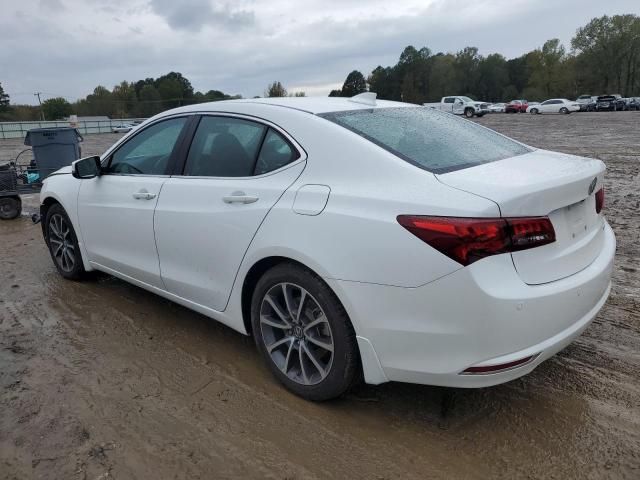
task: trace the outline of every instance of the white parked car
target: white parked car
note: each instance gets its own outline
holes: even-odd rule
[[[533,114],[548,113],[557,113],[568,114],[574,112],[580,111],[580,104],[567,99],[550,99],[538,104],[529,104],[526,111]]]
[[[121,124],[114,126],[112,129],[112,133],[127,133],[131,131],[131,130],[135,128],[135,126],[130,124]]]
[[[44,237],[60,275],[76,280],[92,269],[106,272],[217,320],[242,333],[252,335],[271,371],[288,389],[308,399],[321,400],[341,395],[361,376],[370,384],[396,381],[460,387],[486,387],[520,377],[568,345],[588,326],[608,298],[616,237],[602,215],[604,162],[529,147],[481,126],[439,111],[409,104],[377,100],[371,92],[352,98],[277,98],[225,101],[183,107],[158,114],[98,157],[84,158],[46,178],[41,193],[41,215]]]
[[[504,113],[505,111],[505,103],[496,103],[494,104],[490,104],[488,108],[490,113]]]

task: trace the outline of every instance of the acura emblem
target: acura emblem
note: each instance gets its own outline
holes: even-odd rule
[[[593,179],[589,186],[588,191],[588,195],[590,195],[594,192],[597,182],[597,177]]]

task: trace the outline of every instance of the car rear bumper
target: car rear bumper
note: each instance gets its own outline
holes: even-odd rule
[[[527,285],[519,278],[509,255],[500,255],[482,260],[421,287],[406,288],[333,280],[329,281],[338,293],[354,323],[359,337],[367,340],[375,354],[380,374],[376,378],[406,382],[458,387],[482,387],[506,382],[531,372],[536,366],[565,347],[586,329],[606,301],[610,290],[610,281],[615,251],[615,237],[610,227],[605,222],[605,240],[599,256],[585,269],[567,278],[541,285]],[[496,373],[484,374],[463,374],[467,368],[509,363],[530,356],[535,357],[522,365]],[[367,374],[375,365],[364,364],[366,380]]]

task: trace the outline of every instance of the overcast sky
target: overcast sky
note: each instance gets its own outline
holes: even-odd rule
[[[243,0],[229,1],[207,0],[0,0],[0,82],[13,103],[34,103],[33,91],[43,92],[43,99],[60,95],[71,101],[86,96],[98,84],[111,88],[120,81],[159,76],[170,71],[179,71],[190,80],[196,90],[215,89],[245,96],[262,95],[268,82],[279,80],[291,91],[303,90],[309,95],[325,95],[333,88],[339,88],[349,72],[356,68],[366,75],[378,65],[393,65],[406,45],[427,46],[433,51],[454,52],[466,46],[477,46],[482,54],[497,52],[512,58],[542,45],[549,38],[559,37],[567,49],[575,30],[596,16],[629,13],[640,14],[640,0],[314,0]]]

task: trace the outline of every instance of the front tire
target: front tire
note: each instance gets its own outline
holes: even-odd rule
[[[59,204],[54,204],[48,209],[45,222],[46,242],[49,248],[50,254],[56,268],[63,277],[70,280],[79,280],[85,276],[86,272],[84,268],[77,238],[71,222],[64,208]]]
[[[464,110],[464,116],[469,119],[474,117],[474,110],[470,108],[468,108]]]
[[[538,109],[534,108],[530,110],[530,113],[534,115],[538,114],[539,113]]]
[[[20,197],[0,197],[0,219],[5,220],[9,220],[17,218],[21,213],[22,209],[22,205]]]
[[[251,313],[253,335],[257,346],[273,375],[290,391],[308,400],[321,401],[339,397],[351,388],[359,380],[360,362],[354,329],[343,307],[331,289],[316,275],[300,266],[292,263],[285,263],[276,266],[266,272],[258,282],[252,296]]]

